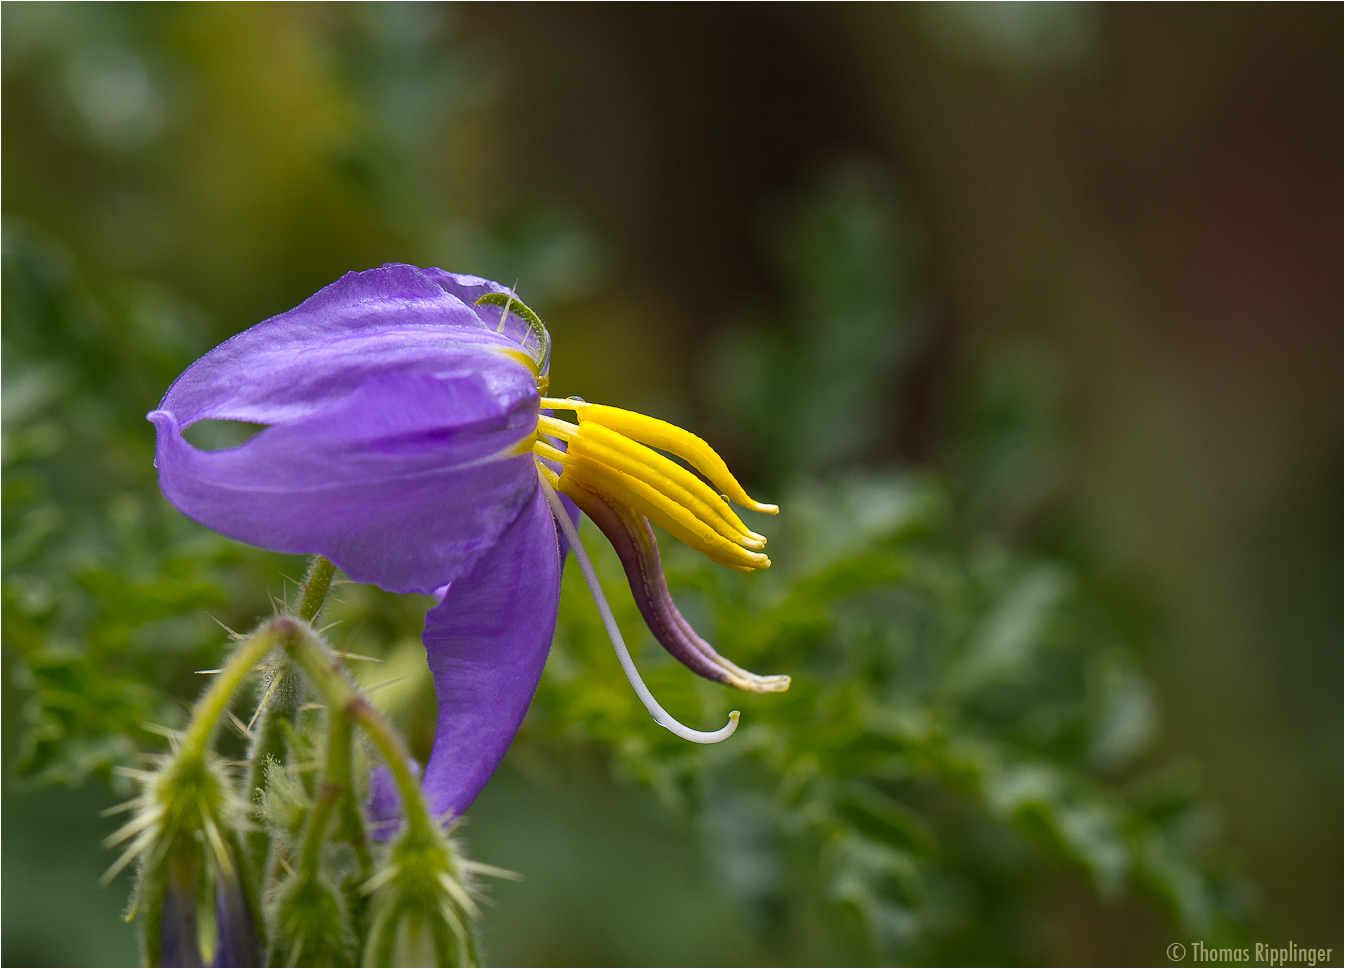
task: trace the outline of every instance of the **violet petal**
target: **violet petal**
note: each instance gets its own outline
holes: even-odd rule
[[[252,911],[237,875],[233,874],[228,877],[220,876],[216,878],[216,912],[217,934],[216,951],[211,965],[217,967],[257,967],[265,964],[264,954]]]
[[[198,942],[197,917],[197,903],[192,882],[189,878],[178,877],[179,873],[170,871],[162,905],[160,931],[161,950],[158,964],[167,967],[201,967],[203,963]]]
[[[380,269],[348,274],[293,309],[249,328],[200,358],[172,384],[160,407],[172,411],[184,426],[204,417],[272,424],[309,414],[349,394],[367,375],[397,371],[432,373],[465,372],[504,349],[518,350],[519,342],[494,331],[499,309],[483,314],[445,290],[428,272],[411,266],[391,265]],[[527,372],[524,366],[511,362],[516,370]],[[522,372],[515,379],[529,379]]]
[[[390,770],[385,764],[381,764],[370,773],[369,792],[366,802],[366,812],[369,822],[369,834],[372,839],[382,842],[390,840],[402,829],[403,811],[400,792]],[[409,758],[408,762],[414,775],[418,777],[421,772],[419,762]]]
[[[422,782],[435,816],[459,816],[487,783],[521,724],[538,683],[554,634],[558,608],[561,565],[556,525],[534,474],[530,501],[470,570],[452,583],[440,604],[427,613],[424,639],[439,706],[436,739]]]
[[[532,455],[509,450],[533,432],[537,403],[536,387],[516,382],[502,387],[487,374],[471,373],[442,378],[420,373],[397,372],[365,378],[348,397],[310,415],[268,428],[237,448],[209,452],[198,450],[182,438],[178,416],[165,409],[149,415],[158,428],[156,463],[164,496],[188,516],[236,540],[283,552],[323,554],[356,581],[374,583],[389,591],[429,593],[452,581],[488,548],[538,491]]]

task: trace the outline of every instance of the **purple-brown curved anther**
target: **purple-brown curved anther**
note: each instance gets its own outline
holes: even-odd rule
[[[742,669],[716,652],[711,645],[699,636],[676,607],[668,590],[654,533],[647,519],[633,509],[595,490],[582,486],[572,486],[565,491],[599,528],[611,543],[622,563],[636,603],[651,632],[669,653],[698,675],[750,692],[781,692],[790,686],[790,677],[786,675],[762,676]]]

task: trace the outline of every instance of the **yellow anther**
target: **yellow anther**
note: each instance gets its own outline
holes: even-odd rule
[[[588,422],[585,428],[543,415],[538,418],[538,433],[561,438],[569,443],[569,454],[583,456],[648,484],[672,504],[681,505],[727,540],[748,549],[759,551],[766,546],[766,538],[747,529],[721,496],[716,494],[697,477],[659,453],[599,424]],[[534,450],[540,455],[563,462],[565,454],[539,440]]]
[[[745,506],[776,513],[778,506],[761,504],[748,497],[722,461],[702,439],[670,424],[617,408],[542,397],[542,408],[575,411],[580,417],[577,425],[545,415],[538,416],[537,434],[529,443],[536,456],[561,464],[562,472],[555,482],[547,470],[548,482],[573,499],[589,488],[648,517],[678,539],[717,562],[741,571],[770,567],[770,559],[759,551],[765,547],[766,538],[748,529],[728,505],[730,498]],[[654,449],[660,447],[689,461],[727,495],[719,494],[693,473]],[[550,444],[545,437],[565,441],[565,451]]]
[[[667,422],[619,408],[577,401],[543,397],[541,407],[562,410],[572,410],[578,415],[579,425],[591,422],[618,432],[631,440],[672,453],[686,460],[733,501],[746,508],[769,514],[778,514],[778,505],[760,503],[751,498],[733,476],[722,458],[701,438]]]
[[[712,527],[727,540],[754,550],[764,547],[765,541],[749,531],[724,500],[693,474],[657,452],[633,441],[604,426],[589,422],[571,440],[570,453],[584,455],[649,484],[674,503],[686,507],[698,518]]]
[[[568,422],[544,415],[538,415],[538,429],[539,433],[560,438],[567,441],[572,439],[579,431],[579,427]]]
[[[746,570],[769,567],[770,561],[765,555],[747,550],[723,537],[712,527],[698,518],[687,508],[674,502],[649,484],[584,455],[578,455],[571,451],[567,455],[561,480],[561,490],[568,493],[567,478],[579,485],[589,485],[633,507],[686,544],[722,564]]]

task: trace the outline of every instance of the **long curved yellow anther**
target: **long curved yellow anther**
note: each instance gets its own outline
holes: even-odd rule
[[[673,424],[620,408],[565,399],[542,398],[541,406],[546,408],[572,410],[576,413],[581,427],[587,422],[592,422],[620,433],[637,442],[672,453],[686,460],[734,502],[746,508],[772,515],[779,513],[778,505],[761,503],[750,497],[729,470],[725,462],[703,439]]]
[[[584,454],[648,483],[674,503],[681,504],[731,542],[758,551],[766,545],[765,539],[749,531],[725,501],[696,476],[663,455],[604,426],[590,422],[570,441],[570,450],[577,454]]]
[[[712,526],[698,518],[687,508],[672,501],[651,485],[582,453],[572,445],[567,454],[561,482],[563,492],[568,478],[572,478],[580,485],[589,484],[632,506],[690,547],[723,564],[748,570],[769,567],[771,561],[763,554],[750,551],[720,535]]]

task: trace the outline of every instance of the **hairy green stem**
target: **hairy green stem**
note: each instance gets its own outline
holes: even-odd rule
[[[323,695],[331,715],[335,716],[338,710],[360,726],[369,736],[384,758],[401,794],[408,825],[430,828],[434,826],[418,782],[409,768],[409,755],[398,735],[366,700],[351,686],[315,635],[305,629],[302,634],[289,641],[287,647],[293,659],[301,666]]]
[[[309,820],[300,861],[304,871],[316,873],[319,861],[321,845],[333,811],[342,806],[339,822],[343,838],[350,842],[362,869],[368,869],[372,863],[363,821],[354,803],[354,789],[351,781],[352,747],[353,736],[351,707],[364,702],[356,690],[341,672],[339,663],[323,646],[316,633],[305,625],[285,645],[293,661],[303,669],[323,697],[328,710],[329,732],[326,768],[317,803]]]
[[[409,826],[428,830],[436,828],[423,795],[419,782],[410,769],[410,756],[400,737],[363,697],[357,696],[349,708],[350,716],[363,728],[383,756],[401,794],[405,815]]]
[[[265,788],[268,758],[282,764],[286,760],[288,727],[292,726],[296,710],[302,700],[302,692],[294,678],[294,673],[287,662],[278,665],[263,697],[256,717],[255,738],[250,755],[245,791],[250,800],[257,798],[257,792]],[[325,602],[335,571],[333,564],[324,557],[315,555],[311,560],[300,591],[297,613],[299,619],[311,623],[317,616]],[[248,839],[253,860],[260,867],[264,866],[270,843],[270,835],[265,825],[259,825]],[[367,845],[358,845],[355,850],[367,852]]]
[[[207,692],[197,704],[191,722],[180,740],[179,750],[188,755],[204,756],[221,718],[237,690],[244,680],[271,650],[293,635],[288,627],[294,624],[273,621],[264,626],[241,644],[224,668],[216,677]]]
[[[244,791],[249,800],[259,806],[260,792],[264,790],[267,782],[266,773],[268,760],[280,764],[285,763],[288,744],[288,726],[292,723],[302,694],[297,681],[297,676],[287,658],[279,662],[263,699],[263,705],[257,714]],[[270,833],[266,825],[258,824],[248,836],[252,860],[263,869],[270,842]]]
[[[328,751],[323,781],[318,799],[309,818],[301,855],[301,869],[309,876],[316,877],[320,865],[321,849],[331,815],[342,799],[350,796],[352,725],[350,719],[339,709],[329,708]]]
[[[302,587],[297,614],[304,622],[311,622],[316,618],[324,603],[335,573],[335,566],[323,556],[315,555],[312,559]]]

